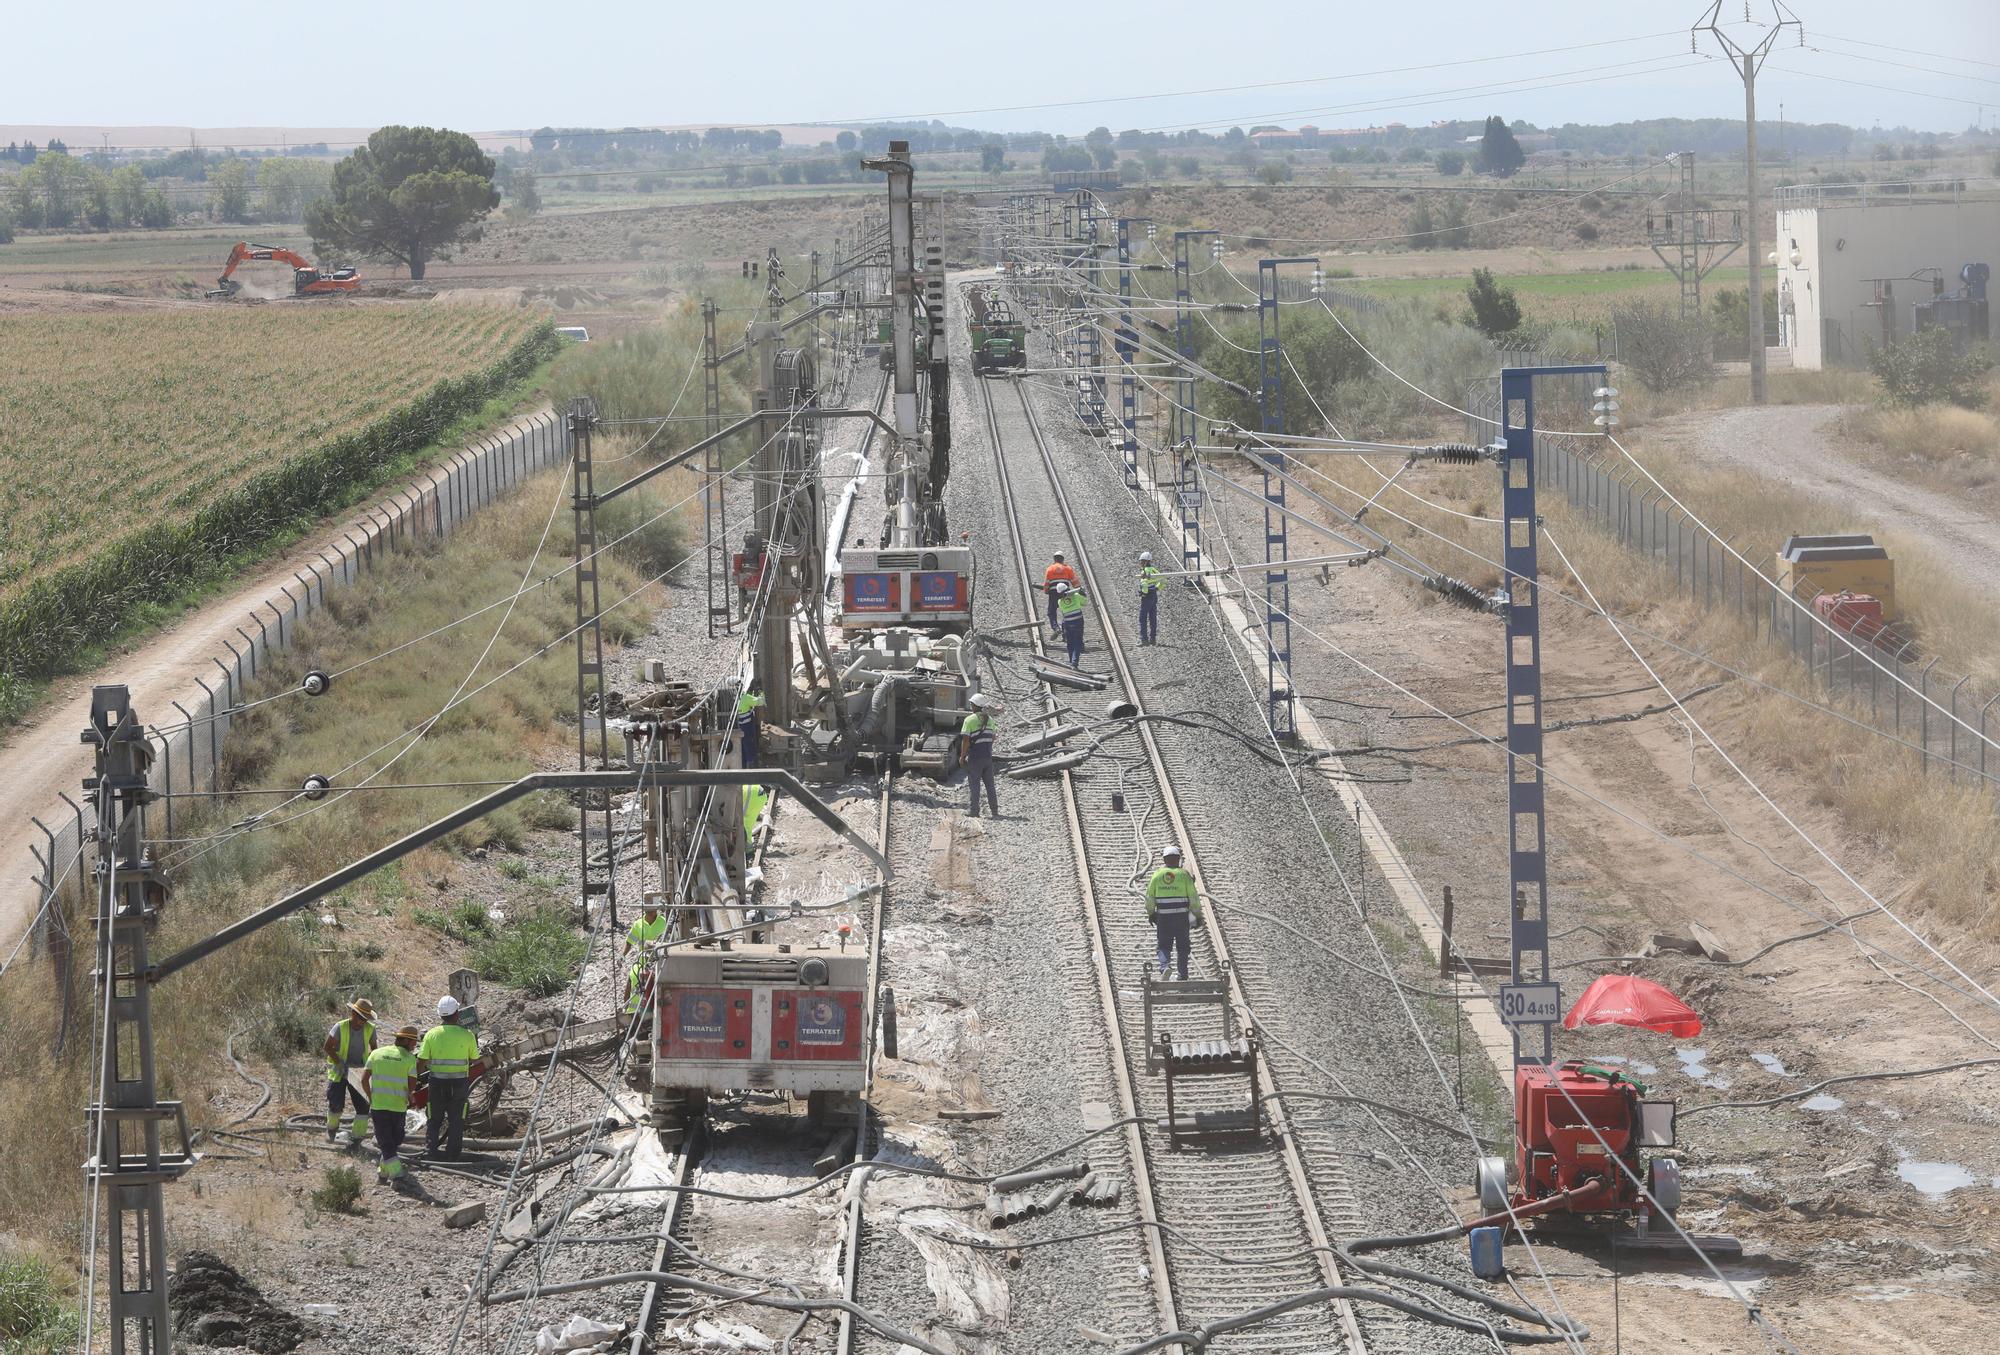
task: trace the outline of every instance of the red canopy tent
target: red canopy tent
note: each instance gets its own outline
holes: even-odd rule
[[[1592,981],[1562,1021],[1565,1028],[1573,1030],[1584,1024],[1618,1024],[1651,1030],[1681,1039],[1698,1035],[1703,1027],[1700,1016],[1663,986],[1638,976],[1611,974]]]

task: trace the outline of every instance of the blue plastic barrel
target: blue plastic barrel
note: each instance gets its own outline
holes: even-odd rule
[[[1476,1276],[1485,1280],[1496,1280],[1502,1278],[1505,1272],[1502,1229],[1493,1225],[1471,1229],[1469,1239],[1471,1268]]]

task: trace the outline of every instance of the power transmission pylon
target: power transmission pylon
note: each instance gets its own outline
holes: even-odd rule
[[[1682,319],[1693,320],[1701,314],[1701,284],[1705,276],[1743,245],[1742,212],[1732,209],[1709,209],[1696,206],[1694,152],[1682,150],[1673,157],[1680,170],[1680,184],[1675,204],[1661,212],[1649,211],[1647,221],[1650,245],[1680,283]]]

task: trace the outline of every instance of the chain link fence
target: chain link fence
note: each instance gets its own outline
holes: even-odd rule
[[[150,788],[162,797],[148,815],[147,832],[167,840],[176,837],[177,806],[218,791],[217,775],[233,716],[251,682],[274,653],[287,648],[300,624],[325,604],[330,591],[352,584],[389,552],[450,535],[479,509],[531,475],[567,462],[563,420],[547,410],[468,446],[410,485],[367,509],[338,532],[339,541],[308,560],[279,591],[250,612],[184,696],[149,714]],[[68,1036],[72,1016],[70,971],[74,906],[91,883],[95,865],[86,852],[96,840],[94,806],[62,793],[60,806],[32,820],[42,840],[33,849],[37,913],[27,943],[31,956],[48,956],[55,966],[58,991],[63,994],[62,1037]],[[87,769],[79,753],[79,784]]]
[[[1823,620],[1815,603],[1825,592],[1807,582],[1791,594],[1747,561],[1776,549],[1770,543],[1720,541],[1682,512],[1628,462],[1612,460],[1602,439],[1555,434],[1537,436],[1538,484],[1561,492],[1577,511],[1613,535],[1623,546],[1663,567],[1678,593],[1705,609],[1728,611],[1758,639],[1787,651],[1809,675],[1811,688],[1861,722],[1906,745],[1924,774],[2000,787],[2000,754],[1990,747],[1989,730],[2000,733],[2000,693],[1948,669],[1908,637],[1886,630],[1871,643]],[[1466,394],[1468,439],[1482,446],[1496,438],[1500,411],[1499,380],[1495,378],[1473,382]],[[1506,355],[1511,365],[1527,365],[1517,354]]]

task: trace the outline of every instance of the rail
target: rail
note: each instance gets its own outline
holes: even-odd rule
[[[1268,1061],[1259,1066],[1256,1095],[1269,1110],[1275,1151],[1196,1155],[1170,1153],[1155,1163],[1137,1127],[1127,1130],[1143,1212],[1172,1227],[1184,1247],[1167,1248],[1159,1227],[1146,1230],[1157,1276],[1168,1277],[1160,1298],[1164,1331],[1181,1331],[1184,1317],[1238,1308],[1257,1285],[1249,1267],[1201,1265],[1204,1255],[1271,1241],[1279,1226],[1268,1209],[1241,1208],[1248,1201],[1286,1196],[1311,1262],[1292,1261],[1293,1272],[1268,1285],[1273,1294],[1342,1284],[1301,1143],[1286,1114]],[[1099,993],[1124,1115],[1159,1106],[1158,1088],[1139,1085],[1124,1034],[1132,1000],[1119,994],[1106,957],[1129,953],[1145,924],[1135,908],[1113,913],[1090,880],[1090,851],[1071,773],[1063,772],[1063,794],[1093,942]],[[1037,417],[1022,386],[1015,387],[1027,433],[1047,479],[1060,523],[1089,597],[1107,598]],[[979,383],[1027,615],[1040,622],[1028,581],[1025,535],[989,383]],[[1202,878],[1200,850],[1152,732],[1143,722],[1136,726],[1162,807],[1198,878]],[[1208,949],[1238,1011],[1251,1011],[1220,923],[1212,910],[1203,919]],[[1263,1329],[1248,1350],[1326,1349],[1326,1332],[1322,1324],[1312,1331]],[[1102,626],[1108,652],[1127,699],[1144,715],[1144,701],[1115,628]],[[1344,1348],[1358,1353],[1366,1347],[1350,1304],[1335,1302],[1335,1322]],[[1040,625],[1035,626],[1036,650],[1043,651]]]

